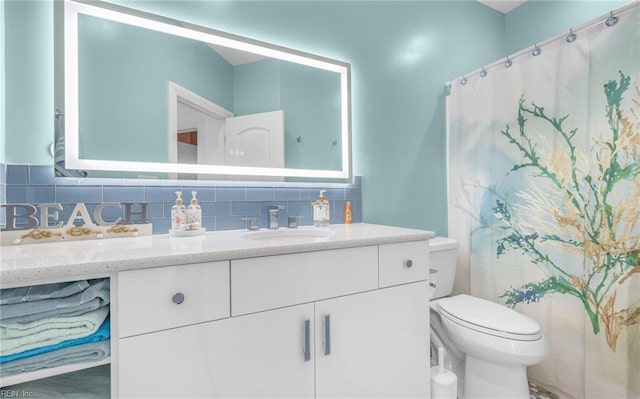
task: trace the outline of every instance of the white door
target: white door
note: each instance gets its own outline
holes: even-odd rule
[[[315,306],[316,330],[316,398],[428,398],[430,393],[429,316],[426,281],[318,302]]]
[[[224,120],[194,108],[187,104],[178,103],[178,132],[189,131],[197,131],[197,159],[195,163],[199,164],[216,165],[224,165]],[[178,163],[189,163],[187,162],[181,162],[178,157]]]
[[[178,133],[186,131],[197,131],[197,144],[189,146],[191,148],[185,148],[185,144],[178,141],[177,153],[177,163],[187,164],[224,165],[224,118],[202,110],[187,103],[183,103],[179,101],[177,110],[178,114]],[[218,175],[194,174],[178,174],[177,179],[219,179],[224,176]]]
[[[287,308],[121,339],[119,343],[119,397],[172,398],[314,398],[313,327],[313,304],[306,304]],[[308,320],[308,328],[305,332],[305,320]],[[305,352],[305,336],[308,345]]]
[[[284,111],[276,111],[225,118],[225,134],[226,138],[225,149],[225,165],[260,167],[266,167],[283,168],[285,163],[284,154]]]

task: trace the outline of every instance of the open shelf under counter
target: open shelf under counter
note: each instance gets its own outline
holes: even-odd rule
[[[0,396],[8,397],[39,399],[112,399],[112,393],[110,384],[111,376],[111,366],[107,364],[102,365],[57,375],[0,388]]]
[[[47,368],[1,377],[0,378],[0,387],[6,387],[27,382],[33,381],[69,373],[104,365],[110,364],[110,357],[106,358],[96,362],[88,362],[66,365],[57,367]]]

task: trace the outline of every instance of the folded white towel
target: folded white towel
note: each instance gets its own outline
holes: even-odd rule
[[[42,292],[38,296],[44,298],[39,300],[15,302],[15,295],[20,293],[14,292],[5,299],[8,303],[0,305],[0,321],[4,322],[27,323],[46,318],[61,316],[74,316],[83,314],[96,309],[109,303],[110,299],[110,279],[88,280],[88,286],[81,285],[82,290],[71,295],[67,296],[59,296],[60,292],[48,298],[46,293],[50,290],[56,290],[55,286],[49,285],[43,286]]]
[[[0,305],[39,301],[47,299],[68,297],[74,295],[87,289],[90,284],[86,279],[81,281],[57,283],[42,285],[19,287],[0,290]]]
[[[76,316],[67,317],[61,316],[42,319],[28,323],[0,322],[0,355],[4,356],[44,346],[53,345],[67,340],[79,338],[93,334],[99,328],[106,318],[109,312],[109,306],[104,306],[95,310]]]
[[[45,368],[51,368],[69,364],[82,363],[102,360],[110,354],[110,339],[98,342],[76,345],[46,353],[15,360],[4,364],[0,368],[0,376],[15,374],[37,370]]]

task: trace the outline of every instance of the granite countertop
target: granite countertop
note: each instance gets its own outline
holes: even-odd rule
[[[282,228],[276,231],[284,236],[256,239],[255,232],[240,230],[209,232],[202,236],[190,237],[176,237],[165,235],[37,244],[27,244],[0,247],[0,287],[5,288],[46,283],[108,276],[111,272],[154,267],[256,257],[401,242],[425,240],[435,237],[434,232],[371,224],[360,223],[351,225],[333,225],[326,228],[300,227],[295,231],[329,231],[325,237],[301,236],[286,236],[288,229]]]

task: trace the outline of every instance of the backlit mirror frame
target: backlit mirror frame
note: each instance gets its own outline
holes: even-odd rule
[[[350,64],[348,63],[208,28],[151,14],[105,2],[85,2],[74,0],[64,0],[64,81],[65,165],[66,169],[107,171],[205,174],[244,176],[262,176],[325,179],[344,179],[349,182],[352,178],[350,82]],[[80,140],[79,131],[78,21],[80,14],[88,15],[208,43],[214,44],[338,73],[340,77],[341,95],[341,137],[342,161],[341,170],[326,170],[252,167],[213,165],[117,161],[79,158]]]

